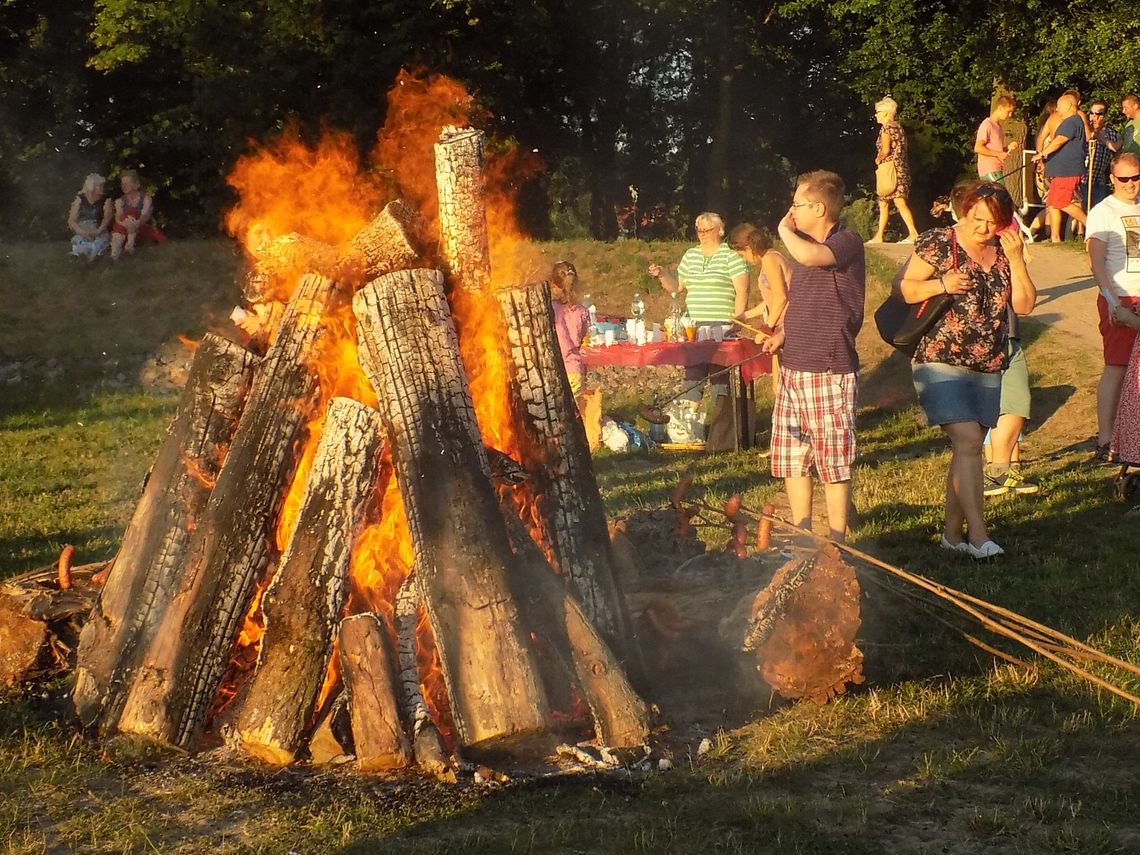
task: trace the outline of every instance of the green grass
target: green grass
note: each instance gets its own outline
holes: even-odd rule
[[[866,595],[861,643],[867,653],[868,684],[823,707],[802,703],[755,711],[746,718],[723,716],[713,753],[698,758],[696,732],[681,725],[662,737],[675,770],[645,777],[519,783],[496,789],[446,786],[411,778],[388,783],[338,770],[268,770],[222,752],[196,757],[167,754],[126,741],[98,745],[78,737],[66,714],[64,684],[0,696],[0,845],[15,853],[64,852],[455,852],[1108,853],[1140,849],[1140,784],[1134,772],[1140,741],[1135,709],[1039,661],[1030,671],[995,662],[862,573]],[[1086,466],[1087,451],[1073,445],[1091,426],[1095,354],[1069,354],[1062,338],[1030,326],[1029,355],[1035,389],[1047,389],[1049,419],[1026,438],[1026,452],[1045,491],[1034,500],[997,499],[986,512],[1008,557],[977,565],[936,549],[948,449],[916,416],[906,362],[891,355],[869,327],[864,333],[856,498],[863,518],[852,539],[856,547],[1045,622],[1134,661],[1140,660],[1140,591],[1135,583],[1136,527],[1109,495],[1106,470]],[[82,561],[111,555],[174,407],[175,400],[83,369],[96,343],[114,337],[132,358],[159,348],[177,331],[196,335],[229,310],[233,263],[225,244],[170,246],[134,260],[112,287],[165,295],[171,317],[152,317],[145,330],[123,329],[113,313],[54,321],[12,305],[33,283],[6,281],[5,304],[21,318],[3,322],[5,354],[24,360],[57,359],[64,370],[55,379],[0,386],[0,577],[51,562],[64,542],[77,543]],[[694,491],[717,503],[738,492],[750,507],[780,499],[780,487],[754,452],[699,457],[599,456],[597,468],[609,514],[664,504],[682,473],[696,474]],[[537,246],[542,263],[571,257],[601,310],[622,311],[650,259],[677,259],[679,245],[572,243]],[[76,296],[56,293],[88,275],[32,246],[26,259],[9,246],[9,269],[38,270],[39,302],[71,305]],[[202,282],[181,252],[192,253],[223,285]],[[873,261],[875,306],[892,266]],[[84,345],[53,340],[58,330],[81,326]],[[636,386],[624,394],[627,409],[644,393]],[[665,312],[650,293],[650,315]]]

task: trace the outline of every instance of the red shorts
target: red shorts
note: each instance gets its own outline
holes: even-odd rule
[[[855,450],[854,418],[857,377],[855,373],[840,374],[797,371],[781,367],[773,417],[771,459],[773,476],[779,478],[810,476],[813,464],[824,484],[850,480]]]
[[[1077,200],[1076,191],[1082,176],[1051,177],[1046,200],[1046,204],[1050,207],[1061,209],[1071,204]]]
[[[1102,294],[1098,294],[1097,303],[1099,318],[1099,328],[1103,341],[1104,363],[1108,366],[1128,366],[1133,345],[1137,337],[1137,329],[1109,322],[1107,302]],[[1121,297],[1120,301],[1123,306],[1132,308],[1134,312],[1140,309],[1140,297]]]

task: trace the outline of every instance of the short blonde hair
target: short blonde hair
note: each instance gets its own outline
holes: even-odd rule
[[[803,185],[809,199],[823,204],[829,218],[837,219],[844,205],[845,193],[845,185],[842,179],[837,173],[826,170],[815,170],[798,176],[796,183],[797,188]]]
[[[712,227],[716,228],[718,232],[718,236],[723,237],[725,232],[725,225],[720,215],[714,212],[701,212],[695,219],[695,225],[698,229]]]
[[[883,112],[887,114],[889,119],[893,120],[896,116],[898,108],[898,104],[891,96],[886,96],[874,104],[875,112]]]
[[[104,177],[96,173],[92,173],[87,175],[83,183],[81,191],[84,195],[92,192],[96,189],[103,190],[106,182]]]

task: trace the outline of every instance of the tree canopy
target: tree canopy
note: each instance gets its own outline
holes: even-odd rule
[[[869,104],[888,93],[901,104],[899,119],[910,134],[915,196],[937,195],[971,166],[972,135],[998,85],[1016,92],[1025,118],[1031,119],[1047,98],[1070,86],[1118,105],[1120,96],[1137,87],[1140,22],[1121,4],[1028,0],[1024,4],[895,0],[775,0],[758,5],[740,0],[583,0],[577,3],[513,3],[502,0],[176,0],[53,0],[0,0],[0,189],[6,200],[2,224],[8,233],[59,234],[67,204],[87,173],[139,168],[157,190],[158,205],[174,233],[215,229],[230,196],[224,177],[247,146],[292,125],[313,136],[326,126],[346,130],[367,150],[384,120],[387,91],[402,68],[444,73],[464,83],[477,97],[489,130],[537,153],[545,169],[522,193],[524,222],[537,236],[614,236],[620,227],[614,209],[629,208],[636,188],[638,215],[625,220],[624,233],[671,234],[703,209],[770,224],[785,203],[796,172],[829,167],[843,175],[853,196],[870,192],[874,127]]]

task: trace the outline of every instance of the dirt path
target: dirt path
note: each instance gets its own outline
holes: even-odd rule
[[[1084,439],[1095,430],[1095,377],[1099,376],[1101,361],[1101,338],[1098,330],[1095,303],[1096,291],[1086,255],[1074,244],[1061,245],[1034,244],[1029,247],[1030,271],[1038,290],[1038,300],[1034,313],[1025,321],[1028,358],[1031,372],[1034,416],[1026,430],[1036,435],[1030,455],[1045,454]],[[910,254],[911,245],[883,244],[868,249],[901,265]]]

